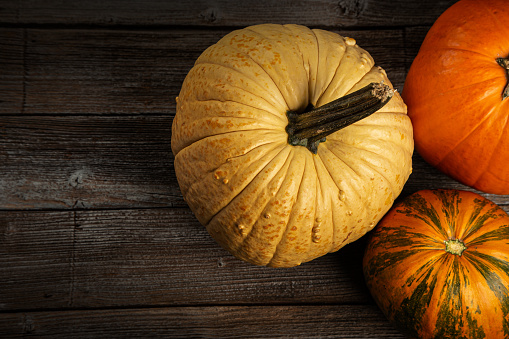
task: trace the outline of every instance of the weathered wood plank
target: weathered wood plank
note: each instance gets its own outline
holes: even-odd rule
[[[183,79],[201,52],[220,38],[224,32],[187,32],[176,30],[160,32],[114,31],[92,30],[37,30],[29,29],[27,33],[26,62],[26,97],[24,111],[28,113],[135,113],[167,113],[175,110],[175,98],[178,94]]]
[[[313,26],[340,27],[365,27],[426,25],[431,23],[446,9],[456,0],[413,1],[399,0],[389,1],[363,0],[359,1],[305,0],[286,2],[270,0],[248,0],[240,2],[231,0],[167,1],[115,0],[106,2],[97,0],[63,3],[57,0],[38,2],[27,0],[15,1],[3,0],[0,4],[2,8],[0,12],[0,23],[23,24],[52,24],[112,26],[117,25],[148,26],[244,26],[268,22],[277,23],[297,23]]]
[[[0,209],[117,208],[175,206],[185,206],[179,192],[174,174],[170,144],[171,117],[142,117],[0,117],[0,160],[3,166],[0,175],[0,186],[2,190],[0,197]],[[471,190],[469,188],[454,181],[427,164],[415,153],[414,158],[414,171],[402,194],[404,196],[421,189],[442,187]],[[509,203],[508,196],[482,194],[497,203],[504,205]]]
[[[174,170],[170,145],[172,116],[141,116],[0,116],[0,162],[2,166],[0,173],[0,209],[70,209],[164,207],[169,206],[187,206],[181,196]],[[414,154],[414,171],[404,189],[402,196],[427,188],[451,188],[471,190],[444,175],[423,161],[419,154]],[[498,204],[509,205],[509,196],[482,194]]]
[[[19,104],[15,106],[9,105],[1,110],[6,113],[49,114],[68,114],[149,113],[164,114],[175,111],[175,98],[179,93],[182,82],[198,56],[209,46],[214,44],[230,30],[177,30],[161,31],[83,30],[27,29],[26,34],[25,68],[11,68],[12,78],[24,80],[22,90],[8,94]],[[373,55],[377,64],[385,69],[397,89],[401,90],[406,75],[403,30],[372,31],[335,31],[341,34],[355,38],[359,44]],[[4,53],[14,54],[19,53],[17,45],[12,45],[13,50]],[[17,35],[22,35],[21,28]]]
[[[364,243],[360,241],[341,250],[295,268],[277,269],[256,266],[239,261],[217,245],[188,209],[157,209],[57,212],[0,212],[0,269],[3,277],[0,281],[0,310],[23,310],[69,308],[83,308],[170,305],[178,306],[207,305],[324,303],[329,304],[373,304],[362,277],[362,256]]]
[[[50,117],[2,116],[0,120],[0,161],[2,168],[0,172],[0,209],[55,209],[184,206],[175,176],[170,143],[172,118],[168,116],[120,116],[100,117],[96,116]]]
[[[16,307],[36,309],[46,307],[58,308],[70,306],[70,302],[72,279],[72,256],[74,224],[73,212],[19,212],[11,213],[1,212],[0,220],[0,311],[11,310]]]
[[[0,114],[5,113],[22,112],[23,108],[24,92],[23,84],[24,72],[24,30],[20,29],[4,29],[0,29]]]
[[[149,304],[260,304],[306,302],[319,303],[362,303],[370,302],[367,291],[364,287],[361,268],[362,244],[351,246],[342,251],[292,269],[277,269],[255,266],[240,261],[218,246],[187,209],[160,211],[144,210],[138,211],[87,211],[77,212],[77,221],[75,261],[75,275],[78,279],[74,283],[74,305],[78,307],[94,305],[99,306],[132,304],[136,300],[142,300]]]
[[[376,307],[369,305],[323,305],[319,306],[267,306],[150,308],[130,309],[51,312],[41,312],[9,314],[0,314],[0,331],[10,337],[17,338],[28,336],[59,338],[96,338],[100,337],[117,338],[133,337],[152,338],[156,337],[191,338],[302,338],[404,338],[399,331],[391,326]]]

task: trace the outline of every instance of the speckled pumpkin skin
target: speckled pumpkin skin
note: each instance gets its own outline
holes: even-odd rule
[[[253,264],[277,267],[292,267],[337,250],[362,236],[373,227],[390,208],[410,175],[413,149],[412,125],[406,113],[406,106],[397,92],[387,105],[373,115],[327,137],[327,141],[319,144],[317,155],[302,146],[290,146],[287,141],[287,111],[302,111],[310,104],[320,106],[361,88],[372,82],[382,82],[392,86],[381,67],[375,67],[372,57],[352,40],[324,30],[312,30],[302,26],[265,24],[234,31],[203,52],[185,79],[177,101],[177,110],[172,129],[172,149],[175,156],[175,170],[182,194],[195,215],[217,242],[237,257]]]

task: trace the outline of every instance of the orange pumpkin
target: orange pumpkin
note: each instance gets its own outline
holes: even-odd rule
[[[413,338],[509,338],[509,216],[497,205],[475,193],[455,190],[425,190],[416,193],[399,202],[382,220],[370,235],[364,259],[364,272],[368,286],[375,300],[389,320]]]
[[[461,0],[442,14],[429,31],[409,71],[402,95],[408,107],[408,114],[413,124],[416,149],[425,160],[458,181],[482,191],[497,194],[509,194],[509,131],[506,125],[509,115],[509,91],[507,87],[509,47],[509,3],[505,0]]]

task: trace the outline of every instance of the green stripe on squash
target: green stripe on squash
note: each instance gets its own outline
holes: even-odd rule
[[[363,263],[366,282],[375,300],[389,320],[411,337],[420,338],[509,338],[509,217],[501,208],[479,195],[471,192],[451,190],[424,190],[409,196],[393,207],[370,234]]]

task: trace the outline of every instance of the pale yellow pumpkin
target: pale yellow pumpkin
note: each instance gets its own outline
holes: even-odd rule
[[[203,52],[185,79],[177,101],[177,109],[172,128],[172,149],[175,156],[175,169],[182,194],[195,215],[217,242],[235,256],[253,264],[280,267],[295,266],[334,251],[359,238],[372,229],[392,205],[410,175],[413,149],[412,125],[406,114],[406,106],[397,91],[385,106],[370,116],[332,134],[319,144],[315,154],[306,147],[290,145],[286,128],[289,123],[287,111],[302,112],[310,105],[319,107],[374,82],[392,86],[383,69],[374,66],[373,58],[352,39],[331,32],[294,25],[263,24],[234,31]]]

